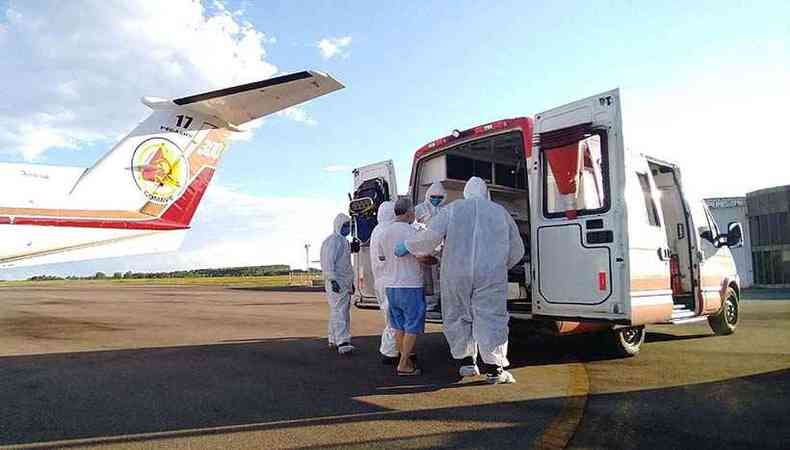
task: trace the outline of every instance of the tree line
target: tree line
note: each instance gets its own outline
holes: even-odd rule
[[[292,271],[289,265],[276,265],[246,266],[240,267],[200,269],[175,271],[167,272],[117,272],[110,274],[99,272],[89,276],[71,276],[63,277],[48,275],[38,275],[28,278],[29,281],[74,280],[130,279],[171,278],[192,278],[215,277],[246,277],[280,275],[287,275],[291,272],[306,272],[299,269]],[[311,273],[317,270],[310,269]]]

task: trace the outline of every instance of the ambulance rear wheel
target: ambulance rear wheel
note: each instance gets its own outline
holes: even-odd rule
[[[638,354],[645,337],[645,330],[643,325],[636,327],[626,327],[609,330],[610,343],[612,344],[615,355],[622,357],[631,357]]]
[[[718,335],[728,335],[734,333],[738,323],[739,317],[739,311],[738,296],[734,289],[728,287],[721,311],[717,315],[708,317],[709,324],[713,331]]]

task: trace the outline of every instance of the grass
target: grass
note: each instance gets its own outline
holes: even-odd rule
[[[179,278],[150,278],[122,279],[109,278],[101,280],[65,280],[31,281],[24,280],[0,282],[0,287],[36,287],[48,287],[72,285],[161,285],[184,286],[190,285],[199,286],[231,286],[270,287],[289,286],[289,275],[274,275],[272,276],[226,277],[201,277]]]

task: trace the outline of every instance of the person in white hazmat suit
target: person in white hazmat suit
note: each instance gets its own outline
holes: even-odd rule
[[[445,203],[447,194],[440,181],[435,181],[426,192],[425,201],[419,204],[415,208],[415,214],[416,220],[426,226],[429,225],[432,218],[437,215],[441,208]]]
[[[350,232],[350,217],[342,213],[335,217],[333,225],[333,233],[325,239],[321,246],[320,261],[325,283],[325,289],[329,306],[330,314],[328,326],[328,342],[330,348],[336,348],[340,355],[350,354],[354,349],[350,342],[350,297],[354,291],[352,270],[349,244],[346,238]]]
[[[425,227],[429,226],[431,221],[441,210],[446,202],[447,193],[440,181],[435,181],[426,192],[425,201],[415,207],[415,214],[417,222],[421,224]],[[427,309],[426,314],[428,318],[440,320],[441,316],[439,299],[440,297],[440,271],[439,252],[435,252],[432,256],[437,257],[437,263],[431,266],[424,266],[426,281],[431,286],[430,295],[426,295]]]
[[[381,338],[380,351],[382,358],[382,363],[389,365],[396,365],[399,361],[399,354],[395,337],[395,330],[390,326],[388,311],[388,303],[386,292],[389,280],[384,264],[387,258],[392,258],[391,252],[387,251],[382,245],[381,237],[384,231],[395,221],[394,201],[385,201],[379,207],[377,215],[378,223],[371,234],[370,243],[370,251],[371,265],[374,278],[375,290],[381,312],[384,319],[384,327]]]
[[[483,362],[489,383],[513,383],[516,379],[504,369],[509,363],[507,356],[508,339],[507,284],[507,271],[523,258],[524,246],[514,219],[504,208],[490,200],[486,184],[481,178],[471,177],[465,186],[464,199],[453,202],[435,217],[424,232],[395,246],[395,255],[411,253],[417,256],[429,255],[444,240],[441,271],[442,287],[442,308],[444,332],[454,358],[461,361],[460,376],[477,376],[480,372],[475,361],[477,350]]]

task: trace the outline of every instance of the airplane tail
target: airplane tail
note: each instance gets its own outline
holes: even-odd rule
[[[342,88],[342,84],[320,72],[305,71],[252,83],[171,100],[144,98],[143,102],[154,111],[92,167],[85,170],[50,166],[0,165],[0,187],[7,186],[0,209],[0,268],[171,251],[179,247],[228,144],[228,136],[243,124]]]
[[[108,216],[101,226],[140,229],[182,229],[188,227],[222,157],[227,148],[229,135],[248,122],[340,89],[344,86],[328,75],[313,71],[304,71],[247,84],[171,100],[144,97],[142,102],[153,109],[153,113],[92,167],[86,171],[74,185],[69,195],[72,206],[93,211],[123,211],[127,214],[116,214],[121,220]]]

